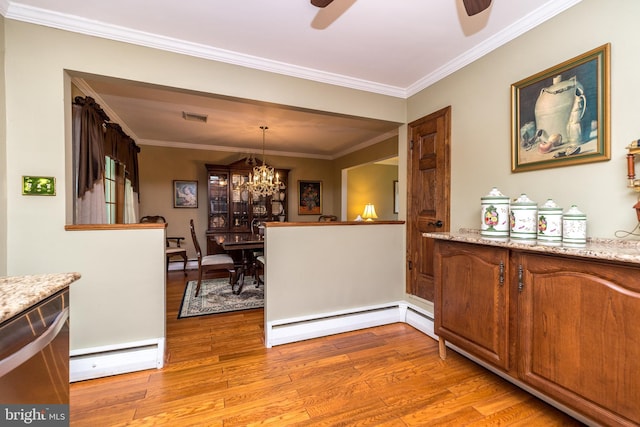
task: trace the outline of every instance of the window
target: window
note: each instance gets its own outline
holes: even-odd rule
[[[123,164],[108,156],[105,156],[105,171],[104,178],[105,198],[107,222],[109,224],[123,223],[125,206],[125,168]]]
[[[112,224],[116,223],[116,188],[115,165],[116,164],[115,160],[105,155],[105,175],[104,180],[107,223]]]

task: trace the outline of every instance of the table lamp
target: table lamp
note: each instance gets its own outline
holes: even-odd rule
[[[370,203],[365,206],[365,208],[361,218],[365,219],[367,221],[373,221],[373,219],[377,218],[377,216],[374,205]]]

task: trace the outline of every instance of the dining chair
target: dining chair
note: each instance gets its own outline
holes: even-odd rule
[[[168,271],[171,258],[178,257],[182,258],[183,262],[183,271],[185,275],[187,274],[186,269],[187,262],[188,260],[186,247],[181,247],[181,241],[185,239],[184,237],[166,237],[165,245],[166,267],[168,273]],[[144,216],[140,219],[140,223],[162,223],[166,224],[166,219],[160,215],[156,215],[152,216]]]
[[[264,255],[260,255],[255,258],[254,277],[256,284],[256,289],[262,284],[264,285],[264,272],[266,260]],[[262,273],[262,278],[260,274],[260,273]]]
[[[227,254],[202,255],[201,249],[197,239],[193,218],[190,221],[190,229],[193,242],[196,251],[198,268],[198,278],[195,296],[197,297],[200,291],[203,274],[213,271],[228,271],[229,275],[229,282],[233,289],[236,273],[233,258]]]

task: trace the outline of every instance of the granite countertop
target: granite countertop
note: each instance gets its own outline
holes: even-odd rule
[[[0,323],[9,319],[68,286],[81,277],[79,273],[65,273],[0,277]]]
[[[481,235],[479,230],[467,229],[462,229],[458,232],[425,232],[422,236],[442,240],[447,240],[494,246],[538,252],[586,258],[636,264],[640,264],[640,240],[624,240],[589,238],[583,247],[577,247],[565,245],[553,246],[536,242],[524,242],[507,238],[501,239],[488,238]]]

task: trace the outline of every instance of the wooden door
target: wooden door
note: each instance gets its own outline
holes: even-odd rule
[[[434,299],[433,239],[424,238],[421,233],[433,231],[448,231],[450,216],[450,140],[451,106],[409,123],[408,142],[408,172],[407,247],[407,276],[406,292],[430,301]]]

